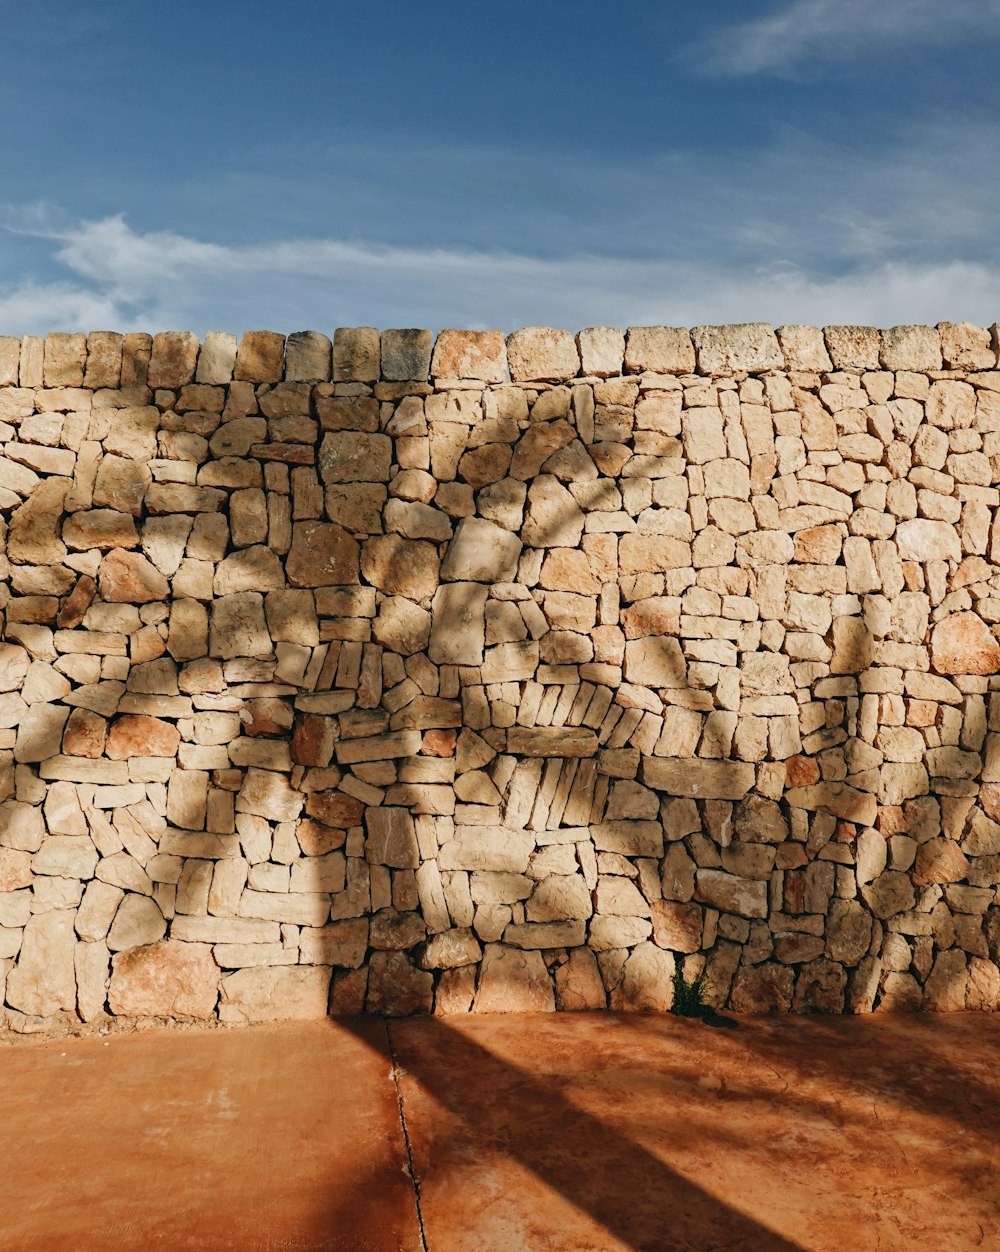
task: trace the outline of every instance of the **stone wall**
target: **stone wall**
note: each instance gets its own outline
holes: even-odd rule
[[[674,969],[703,978],[712,1003],[738,1011],[997,1008],[1000,997],[1000,378],[996,332],[946,323],[937,328],[702,327],[481,332],[352,329],[323,334],[95,334],[0,340],[0,621],[0,1025],[19,1031],[146,1017],[241,1021],[324,1014],[670,1007]]]

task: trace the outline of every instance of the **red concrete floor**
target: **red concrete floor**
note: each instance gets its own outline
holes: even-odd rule
[[[556,1015],[311,1023],[230,1031],[174,1032],[15,1045],[0,1052],[0,1250],[122,1249],[340,1249],[448,1252],[560,1252],[619,1249],[709,1252],[1000,1249],[1000,1016],[743,1019],[731,1030],[665,1016]]]

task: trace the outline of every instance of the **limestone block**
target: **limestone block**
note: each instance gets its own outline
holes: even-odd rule
[[[551,981],[540,951],[520,951],[497,944],[487,944],[484,950],[478,986],[471,1010],[478,1013],[532,1012],[555,1011],[555,1000]]]
[[[98,571],[98,587],[101,598],[110,603],[146,603],[165,600],[169,591],[169,586],[163,574],[141,553],[115,549],[108,553],[101,562]]]
[[[147,378],[149,387],[177,389],[191,382],[194,376],[199,350],[199,340],[192,332],[180,331],[170,331],[157,334],[152,341],[152,354],[149,360]],[[123,384],[126,379],[123,370]]]
[[[378,380],[380,375],[380,336],[377,328],[369,327],[354,328],[339,328],[335,330],[333,345],[333,382],[373,382]]]
[[[369,809],[366,816],[368,834],[365,846],[367,859],[370,864],[391,866],[398,869],[417,869],[420,860],[413,817],[407,809],[387,806]]]
[[[826,326],[823,332],[825,340],[834,368],[838,370],[878,370],[880,366],[881,334],[876,328],[860,326]]]
[[[11,336],[0,336],[0,386],[5,388],[16,387],[18,382],[21,345],[19,339]]]
[[[436,547],[428,542],[408,540],[396,535],[387,535],[370,539],[361,548],[361,569],[367,581],[387,594],[401,595],[416,602],[429,598],[437,589],[439,578],[439,559]],[[345,582],[357,581],[356,575],[353,579],[327,580]]]
[[[955,842],[946,838],[934,838],[919,846],[912,875],[913,881],[919,885],[926,885],[932,883],[956,883],[967,877],[970,867],[969,860]]]
[[[513,332],[507,339],[507,355],[511,378],[515,382],[539,380],[559,381],[575,377],[580,368],[580,357],[574,337],[568,332],[545,327],[526,327]]]
[[[30,663],[29,653],[19,645],[7,642],[0,642],[0,692],[11,692],[19,689],[27,676]]]
[[[643,782],[653,789],[670,795],[707,799],[742,799],[754,784],[755,774],[753,765],[740,762],[705,760],[690,760],[678,761],[647,756],[643,758],[641,768]]]
[[[108,948],[114,952],[143,947],[156,943],[163,938],[166,930],[166,923],[156,902],[147,896],[128,893],[122,901],[108,934],[107,941]]]
[[[691,335],[686,328],[658,326],[643,327],[632,327],[628,328],[624,365],[624,373],[632,374],[645,372],[667,374],[693,374],[696,367],[695,350]],[[585,369],[584,374],[592,372]]]
[[[327,1016],[331,974],[330,966],[305,965],[244,969],[222,978],[219,988],[220,996],[218,1011],[219,1020],[226,1023],[243,1024],[272,1021],[321,1019]]]
[[[79,387],[83,385],[87,348],[86,336],[82,334],[52,333],[46,337],[44,349],[44,387]]]
[[[991,341],[991,335],[988,329],[967,323],[942,322],[938,324],[943,362],[945,369],[964,370],[994,370],[997,364],[997,353]]]
[[[479,942],[468,928],[457,928],[444,931],[434,935],[423,947],[418,954],[418,964],[424,970],[460,968],[478,963],[483,955]]]
[[[955,527],[949,523],[921,518],[901,522],[896,529],[895,539],[901,560],[908,561],[926,562],[941,560],[953,560],[957,562],[961,559],[960,540]]]
[[[448,581],[467,582],[478,581],[490,584],[514,581],[522,549],[521,541],[512,533],[483,518],[464,518],[460,522],[448,547],[441,568],[441,577]]]
[[[673,1002],[673,980],[675,969],[675,961],[672,954],[649,942],[643,942],[636,947],[625,963],[621,983],[611,993],[611,1007],[617,1011],[632,1012],[668,1012]]]
[[[697,354],[699,372],[709,374],[727,374],[738,370],[751,373],[784,368],[784,360],[772,327],[764,322],[737,325],[715,326],[700,326],[692,329],[691,335]]]
[[[247,591],[270,591],[284,587],[285,580],[281,562],[278,556],[264,545],[254,545],[234,553],[223,560],[216,568],[213,585],[214,595],[219,597]]]
[[[225,385],[232,381],[237,351],[237,340],[234,335],[216,331],[208,331],[198,355],[195,379],[198,384]]]
[[[248,331],[242,336],[236,356],[233,376],[236,380],[257,383],[278,383],[283,376],[285,339],[283,335],[268,331]]]
[[[784,965],[767,963],[757,966],[743,966],[735,973],[728,1006],[735,1012],[757,1015],[790,1012],[795,974],[793,969]]]
[[[621,329],[608,327],[591,327],[580,331],[576,337],[577,346],[580,353],[582,372],[585,376],[612,377],[622,373],[625,344],[625,337]]]
[[[83,941],[92,942],[103,940],[106,936],[113,920],[124,897],[124,891],[119,887],[99,880],[95,880],[88,883],[75,919],[76,932]]]
[[[431,630],[432,614],[404,597],[385,597],[372,624],[373,635],[380,644],[394,652],[407,656],[427,650]],[[482,646],[480,642],[478,653],[481,660]]]
[[[507,734],[507,750],[519,756],[554,758],[568,758],[589,757],[596,754],[598,746],[597,736],[595,732],[584,727],[512,727]]]
[[[991,675],[1000,671],[1000,646],[980,616],[973,612],[961,612],[950,615],[936,624],[931,635],[931,658],[934,669],[941,674],[960,674]]]
[[[67,707],[49,703],[35,703],[30,706],[19,724],[14,749],[14,760],[20,763],[40,762],[57,755],[60,751],[63,732],[69,712]]]
[[[224,659],[236,657],[265,657],[272,653],[272,642],[267,630],[263,607],[263,596],[255,592],[242,592],[220,597],[212,602],[211,608],[209,654]]]
[[[831,370],[833,366],[824,339],[823,331],[815,327],[803,325],[786,325],[778,327],[776,333],[785,361],[785,369],[792,371],[822,372]]]
[[[390,477],[390,466],[392,459],[392,441],[388,436],[381,434],[368,434],[350,431],[330,432],[324,436],[319,452],[318,466],[321,477],[324,483],[388,482]]]
[[[138,516],[142,510],[144,497],[152,482],[152,475],[147,465],[118,456],[105,456],[99,463],[94,484],[92,503],[98,507],[105,507]]]
[[[902,325],[883,330],[880,361],[884,369],[896,371],[932,371],[942,369],[941,343],[939,333],[934,327],[915,325]]]
[[[59,565],[68,552],[60,536],[60,520],[63,513],[64,501],[72,480],[60,477],[52,477],[44,480],[35,487],[30,496],[11,515],[7,537],[6,555],[13,564]]]
[[[388,381],[413,381],[426,382],[430,372],[433,332],[425,329],[389,329],[382,332],[381,341],[381,376]]]
[[[27,1014],[39,1016],[50,1016],[62,1010],[74,1010],[76,1005],[74,909],[56,908],[47,912],[30,916],[25,927],[17,963],[7,977],[6,1000],[11,1007]]]
[[[502,331],[469,331],[446,329],[439,332],[434,349],[430,373],[436,378],[477,380],[489,383],[503,382],[507,375],[506,343]]]

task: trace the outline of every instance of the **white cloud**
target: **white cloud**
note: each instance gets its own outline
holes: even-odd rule
[[[434,248],[389,248],[332,239],[302,239],[239,247],[208,243],[176,233],[136,231],[119,215],[42,236],[73,278],[50,283],[26,282],[0,293],[0,334],[45,333],[50,330],[220,328],[238,332],[251,327],[331,329],[338,325],[514,326],[547,323],[575,329],[592,324],[689,324],[751,320],[780,322],[892,324],[912,321],[967,320],[990,323],[999,315],[1000,265],[989,261],[922,262],[915,259],[859,264],[833,277],[793,264],[751,268],[657,259],[621,259],[593,254],[545,259],[521,254]]]
[[[736,76],[791,71],[811,62],[840,60],[873,51],[884,52],[886,47],[909,47],[921,43],[941,45],[980,35],[997,34],[1000,27],[1000,2],[994,0],[908,0],[794,0],[763,16],[725,28],[702,46],[703,69]]]

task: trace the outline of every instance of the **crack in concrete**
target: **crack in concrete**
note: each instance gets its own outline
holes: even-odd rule
[[[399,1082],[399,1070],[388,1021],[386,1025],[386,1036],[391,1062],[390,1076],[395,1088],[401,1129],[407,1154],[407,1171],[412,1185],[417,1219],[420,1235],[422,1252],[429,1252],[421,1205],[420,1190],[420,1183],[415,1169],[411,1143],[405,1115],[404,1098]]]

